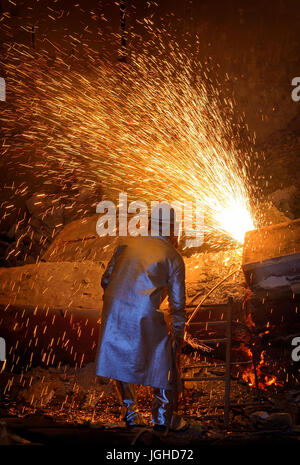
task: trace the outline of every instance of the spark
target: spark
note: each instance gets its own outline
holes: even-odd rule
[[[83,185],[92,191],[100,185],[107,198],[116,199],[119,191],[125,191],[134,199],[171,201],[200,200],[205,213],[206,241],[214,243],[209,234],[218,233],[225,234],[243,244],[245,232],[254,227],[250,198],[251,194],[247,177],[247,164],[251,163],[250,156],[241,154],[235,145],[236,140],[231,123],[234,106],[232,102],[222,96],[220,88],[210,77],[210,61],[200,64],[191,51],[184,52],[178,44],[164,40],[164,31],[151,31],[152,37],[141,50],[132,53],[130,65],[113,64],[107,59],[100,60],[98,54],[90,47],[86,49],[88,58],[71,65],[64,52],[56,50],[56,57],[52,59],[46,51],[33,49],[20,45],[8,46],[4,64],[8,84],[8,103],[0,118],[3,129],[6,150],[3,156],[8,171],[14,171],[16,164],[19,175],[25,178],[33,167],[36,179],[43,188],[59,186],[60,193],[55,197],[41,193],[41,202],[49,201],[54,209],[59,209],[63,201],[66,208],[76,205]],[[24,243],[22,236],[16,248],[7,253],[16,255]],[[28,189],[23,184],[17,195],[28,195]],[[86,215],[92,205],[78,210],[82,217]],[[5,204],[5,215],[11,214],[11,204]],[[31,227],[29,223],[24,235],[30,237]],[[95,195],[93,201],[94,208],[101,199]],[[13,185],[11,201],[18,187]],[[64,225],[58,221],[57,233]],[[41,238],[39,246],[47,244]]]

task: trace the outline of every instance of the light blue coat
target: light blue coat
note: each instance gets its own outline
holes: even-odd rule
[[[103,275],[101,284],[104,289],[104,298],[96,366],[96,375],[131,383],[146,385],[166,389],[173,389],[175,384],[175,370],[172,353],[171,342],[164,314],[158,310],[166,290],[169,298],[169,314],[173,337],[183,337],[186,316],[185,309],[185,269],[184,262],[180,254],[166,237],[137,236],[124,239],[117,248]]]

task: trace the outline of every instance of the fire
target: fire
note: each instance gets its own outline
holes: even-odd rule
[[[276,384],[276,377],[274,376],[270,377],[269,380],[267,376],[265,376],[265,385],[269,386],[273,384]]]
[[[277,377],[273,375],[264,375],[261,369],[265,364],[265,351],[263,351],[259,362],[256,368],[257,371],[258,387],[263,390],[268,386],[275,385],[280,386],[281,384],[277,379]],[[242,375],[242,379],[251,387],[256,387],[256,383],[254,369],[253,367],[245,369]],[[241,348],[246,354],[247,352],[248,357],[252,359],[252,353],[250,349],[242,343]]]

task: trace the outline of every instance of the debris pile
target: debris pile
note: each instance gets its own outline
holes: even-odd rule
[[[26,441],[47,443],[51,440],[71,440],[65,435],[72,435],[78,438],[78,434],[84,437],[85,428],[97,431],[100,436],[105,436],[108,441],[108,430],[118,442],[131,440],[137,435],[135,431],[132,437],[123,437],[127,430],[120,416],[121,410],[112,382],[104,378],[95,378],[93,362],[81,368],[66,366],[44,369],[37,367],[25,374],[9,376],[14,379],[0,404],[0,416],[2,420],[3,440],[10,444],[14,441]],[[224,397],[223,383],[207,382],[194,383],[186,387],[179,411],[187,420],[191,428],[180,438],[187,443],[193,440],[202,440],[206,443],[220,443],[235,440],[239,442],[254,440],[261,434],[279,435],[281,439],[286,437],[300,439],[300,390],[285,391],[272,386],[258,400],[254,391],[245,383],[234,377],[231,382],[231,400],[230,431],[225,435],[222,418],[214,417],[222,413]],[[152,398],[151,387],[140,386],[137,390],[138,407],[147,425],[151,427],[151,412]],[[0,377],[1,390],[4,378]],[[172,435],[168,437],[170,441],[175,440]],[[153,440],[149,438],[151,445]]]

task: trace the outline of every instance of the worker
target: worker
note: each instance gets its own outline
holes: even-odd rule
[[[159,234],[146,236],[126,237],[118,246],[103,275],[101,283],[104,290],[103,307],[96,366],[96,375],[113,379],[115,384],[118,396],[122,404],[123,419],[128,427],[145,426],[137,407],[135,385],[144,385],[153,387],[154,400],[152,410],[152,422],[156,431],[174,430],[179,431],[187,428],[185,421],[173,411],[179,388],[178,371],[176,365],[177,356],[182,347],[186,317],[185,308],[185,267],[183,259],[175,247],[179,240],[175,235],[175,211],[170,209],[170,236],[163,235],[163,218],[159,218]],[[163,312],[159,308],[165,292],[169,297],[169,329]]]

